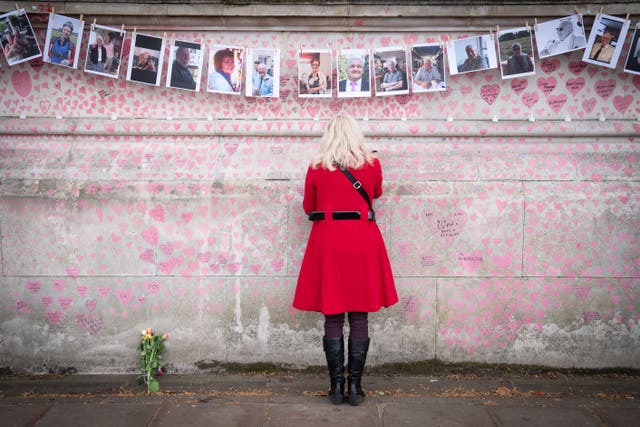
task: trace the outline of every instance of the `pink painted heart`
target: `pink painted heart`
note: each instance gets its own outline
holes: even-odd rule
[[[557,84],[557,82],[555,78],[554,77],[550,77],[546,78],[542,77],[537,80],[537,85],[540,90],[547,96],[554,90]]]
[[[565,94],[561,94],[556,96],[552,95],[548,97],[547,102],[551,109],[556,113],[558,113],[566,103],[567,101],[567,95]]]
[[[512,79],[510,85],[515,94],[519,95],[521,93],[527,88],[528,84],[528,80],[524,79],[519,79],[515,78],[517,79]]]
[[[66,286],[66,282],[62,280],[56,280],[53,282],[53,286],[58,292],[62,292],[65,288]]]
[[[606,100],[613,92],[616,86],[616,82],[613,78],[608,80],[600,80],[595,83],[595,90],[597,94],[601,97]]]
[[[73,299],[69,297],[59,297],[58,299],[58,303],[63,310],[66,311],[70,308],[72,303],[73,303]]]
[[[150,216],[155,220],[160,222],[164,222],[164,209],[162,205],[157,205],[157,206],[149,211]]]
[[[141,232],[141,236],[145,241],[154,246],[156,246],[158,242],[159,236],[159,232],[157,228],[153,226],[150,226],[149,228]]]
[[[463,211],[456,211],[448,215],[429,211],[425,213],[425,216],[428,224],[433,234],[446,241],[449,242],[455,239],[459,236],[467,221],[467,214]]]
[[[131,298],[132,294],[132,289],[128,288],[130,289],[122,290],[117,290],[116,292],[116,296],[118,300],[121,304],[122,305],[126,307],[128,304]]]
[[[62,318],[62,313],[59,311],[47,311],[45,315],[46,315],[46,317],[52,325],[57,325],[60,321]]]
[[[522,102],[529,108],[530,108],[538,102],[539,98],[539,96],[537,92],[534,92],[530,93],[525,93],[522,97]]]
[[[478,250],[468,253],[459,253],[457,259],[459,265],[467,272],[472,273],[476,271],[480,267],[483,262],[483,258],[482,251]]]
[[[11,81],[14,89],[21,97],[27,97],[30,93],[32,88],[32,84],[30,76],[27,71],[14,71],[11,77]]]
[[[585,86],[585,80],[583,77],[579,77],[575,79],[571,79],[567,80],[566,86],[570,93],[574,96]]]
[[[573,61],[569,63],[569,70],[576,75],[581,73],[586,67],[587,63],[580,61]]]
[[[584,111],[587,113],[591,113],[594,109],[596,105],[597,101],[596,98],[591,98],[582,102],[582,106]]]
[[[47,100],[41,100],[39,104],[41,112],[44,114],[46,114],[49,109],[51,105],[51,102]]]
[[[481,97],[487,104],[492,105],[496,100],[500,91],[500,87],[496,84],[491,85],[483,85],[481,88]]]
[[[31,282],[31,281],[26,283],[26,287],[29,291],[30,293],[34,294],[38,292],[41,288],[41,286],[40,282]]]
[[[627,95],[625,96],[615,96],[613,102],[615,108],[618,112],[623,113],[625,112],[632,102],[633,100],[633,96],[631,95]]]
[[[560,60],[558,59],[543,59],[541,63],[541,69],[545,72],[549,74],[559,69],[560,65]]]
[[[76,288],[77,291],[80,296],[84,298],[87,295],[88,291],[88,286],[84,285],[78,285]]]
[[[639,90],[640,90],[640,75],[634,75],[632,81],[633,85]]]

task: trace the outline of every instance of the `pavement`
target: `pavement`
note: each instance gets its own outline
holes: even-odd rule
[[[328,377],[319,373],[282,372],[278,373],[234,373],[187,375],[166,375],[160,378],[161,392],[147,395],[145,386],[136,384],[135,375],[88,375],[6,376],[0,378],[0,426],[173,426],[241,427],[261,426],[278,427],[301,426],[308,427],[334,425],[353,427],[442,426],[640,426],[640,373],[594,373],[577,375],[554,372],[537,374],[479,373],[467,372],[463,374],[447,373],[425,375],[365,373],[362,385],[368,395],[361,406],[333,405],[327,400]]]

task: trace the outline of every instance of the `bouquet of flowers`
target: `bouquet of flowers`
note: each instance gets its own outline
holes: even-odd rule
[[[164,371],[161,353],[164,349],[164,342],[168,338],[168,334],[158,335],[154,335],[153,331],[150,327],[145,330],[141,331],[141,341],[139,346],[140,354],[140,366],[142,370],[142,374],[138,378],[139,383],[145,383],[147,386],[147,393],[160,391],[159,381],[155,378],[163,375]]]

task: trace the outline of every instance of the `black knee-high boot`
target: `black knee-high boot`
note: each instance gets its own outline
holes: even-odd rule
[[[363,402],[365,397],[365,394],[361,387],[361,382],[366,360],[370,339],[360,340],[349,338],[348,343],[348,400],[351,405],[356,406]]]
[[[323,337],[323,346],[326,357],[330,379],[330,389],[328,397],[333,404],[342,404],[344,399],[344,386],[345,382],[344,373],[344,341],[342,336],[335,338],[331,338]]]

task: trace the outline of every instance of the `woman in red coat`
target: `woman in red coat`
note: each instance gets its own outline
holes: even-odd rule
[[[398,300],[393,277],[383,238],[375,221],[375,215],[368,202],[356,188],[360,185],[369,200],[382,196],[382,173],[379,161],[364,145],[364,135],[353,118],[341,114],[331,120],[320,144],[320,151],[313,159],[306,174],[303,204],[304,210],[314,222],[310,233],[297,284],[293,305],[296,309],[321,312],[325,317],[323,344],[331,381],[329,397],[333,404],[342,404],[344,396],[344,351],[343,328],[346,312],[349,320],[348,358],[348,402],[358,406],[365,398],[360,386],[370,340],[368,334],[368,313],[395,304]],[[351,173],[358,182],[353,185],[341,168]]]

